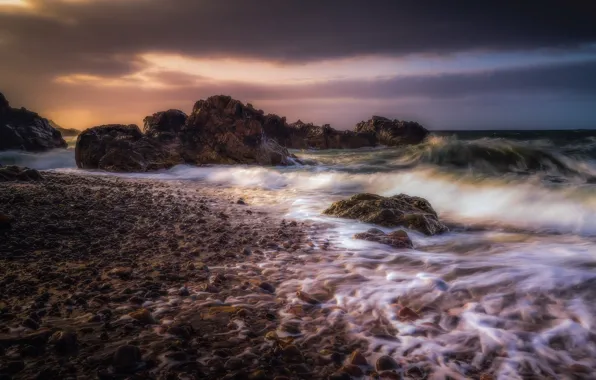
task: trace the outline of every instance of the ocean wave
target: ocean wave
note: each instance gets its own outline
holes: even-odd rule
[[[288,169],[241,166],[225,166],[195,167],[182,165],[170,169],[152,173],[110,174],[130,178],[142,178],[159,180],[200,181],[209,184],[250,189],[254,188],[276,191],[279,198],[291,199],[293,216],[320,217],[321,211],[334,201],[356,193],[369,192],[387,196],[402,193],[419,196],[428,199],[441,216],[455,223],[472,225],[476,224],[519,228],[528,231],[551,233],[569,233],[592,236],[596,234],[596,194],[592,191],[574,187],[555,189],[548,188],[538,181],[525,180],[479,179],[472,176],[460,176],[426,168],[388,173],[350,173],[334,171],[321,171],[307,167]]]
[[[500,138],[483,138],[472,140],[460,140],[452,136],[432,136],[422,144],[405,148],[401,151],[398,159],[401,163],[418,164],[430,164],[445,167],[469,169],[486,174],[502,174],[509,173],[526,174],[540,172],[558,175],[592,178],[596,175],[596,169],[591,161],[591,152],[595,149],[594,142],[577,143],[560,148],[548,140],[523,141]]]

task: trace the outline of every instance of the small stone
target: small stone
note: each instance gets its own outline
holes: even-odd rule
[[[221,291],[215,286],[210,284],[206,284],[203,288],[204,291],[208,293],[218,293]]]
[[[385,371],[380,373],[379,374],[379,379],[384,380],[400,380],[402,379],[401,375],[395,372],[391,371]]]
[[[289,345],[282,350],[282,354],[285,358],[293,361],[302,360],[302,354],[300,350],[294,345]]]
[[[133,272],[132,268],[128,267],[117,267],[111,270],[110,270],[108,274],[113,277],[118,277],[122,279],[126,279],[131,277]]]
[[[348,374],[344,372],[339,372],[333,374],[328,377],[328,380],[351,380],[351,376]]]
[[[68,354],[77,351],[78,341],[76,333],[68,331],[59,331],[52,335],[49,341],[50,344],[53,344],[56,351],[61,354]]]
[[[270,378],[265,371],[261,370],[258,370],[254,372],[249,376],[249,380],[266,380],[270,379]]]
[[[261,282],[259,285],[260,288],[270,293],[275,293],[275,289],[276,290],[274,286],[266,282]]]
[[[179,296],[184,297],[189,296],[190,294],[189,289],[184,286],[185,287],[181,287],[178,292]]]
[[[244,247],[242,253],[247,256],[252,254],[252,251],[250,247]]]
[[[246,203],[243,198],[239,198],[236,202],[238,204],[242,205],[246,205]]]
[[[244,364],[242,360],[238,358],[232,357],[225,362],[224,367],[227,370],[236,370],[242,368]]]
[[[366,359],[362,354],[360,351],[356,350],[352,354],[349,361],[350,363],[351,364],[359,366],[368,366],[368,363]]]
[[[416,320],[420,318],[420,315],[408,307],[403,307],[399,310],[398,315],[398,317],[403,320],[408,321],[412,321]]]
[[[138,363],[141,359],[141,353],[139,348],[135,346],[131,345],[125,345],[119,347],[114,354],[112,363],[115,369],[119,371],[127,372],[135,369]]]
[[[392,357],[384,355],[386,356],[382,356],[377,360],[376,365],[376,370],[380,372],[383,371],[387,371],[394,370],[399,368],[399,365]]]
[[[12,223],[14,220],[14,218],[6,214],[0,213],[0,229],[7,229],[11,228]]]
[[[23,326],[30,329],[35,330],[39,329],[39,325],[37,322],[30,318],[27,318],[22,324]]]
[[[488,374],[483,374],[480,376],[480,380],[494,380],[494,377],[492,375]],[[590,372],[586,372],[584,373],[588,373]]]
[[[297,291],[296,295],[297,295],[298,298],[304,302],[314,305],[320,304],[320,301],[319,301],[312,297],[308,294],[302,291]]]
[[[149,324],[155,324],[156,322],[155,320],[149,311],[149,310],[143,308],[136,311],[129,313],[129,316],[136,320],[142,324],[146,325]]]
[[[361,368],[356,365],[350,364],[343,366],[340,371],[348,374],[353,377],[360,377],[364,375],[364,373]]]

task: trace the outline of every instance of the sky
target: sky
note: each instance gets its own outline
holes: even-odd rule
[[[374,115],[418,121],[430,129],[535,129],[596,128],[596,0],[527,1],[351,0],[0,0],[0,90],[15,107],[27,107],[67,128],[82,129],[107,123],[140,124],[146,115],[172,108],[190,112],[195,101],[217,94],[228,95],[268,112],[288,117],[288,121],[300,120],[346,129]]]

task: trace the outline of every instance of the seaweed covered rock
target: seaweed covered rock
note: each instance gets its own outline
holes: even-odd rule
[[[379,144],[389,146],[416,144],[420,143],[429,135],[429,131],[416,122],[408,121],[392,120],[378,116],[373,116],[370,120],[359,122],[355,128],[355,132],[360,133],[369,133],[375,135]]]
[[[265,133],[263,126],[265,119],[263,112],[230,97],[221,95],[211,97],[205,100],[199,100],[195,105],[192,112],[179,136],[182,144],[182,154],[187,162],[197,164],[248,164],[271,165],[293,165],[296,159],[283,147],[276,141]]]
[[[0,164],[0,182],[19,181],[39,181],[43,180],[42,175],[36,170],[25,167],[13,166],[15,165],[4,166]]]
[[[82,131],[77,140],[75,154],[76,163],[79,168],[90,169],[99,169],[116,172],[141,172],[166,168],[182,163],[182,160],[177,152],[166,148],[156,140],[144,135],[136,125],[123,125],[115,124],[95,127]]]
[[[379,229],[375,228],[372,228],[367,231],[362,233],[358,233],[354,235],[355,239],[371,241],[376,242],[388,245],[397,248],[413,248],[413,244],[409,237],[405,231],[401,230],[394,231],[388,234]]]
[[[324,214],[329,215],[352,219],[356,219],[362,222],[376,224],[388,227],[404,227],[421,232],[427,235],[433,235],[447,231],[448,229],[444,224],[439,221],[437,214],[428,201],[419,197],[414,197],[403,194],[396,195],[389,197],[366,193],[355,195],[348,199],[339,201],[332,204],[329,208],[324,211]]]
[[[7,99],[0,92],[0,150],[22,150],[36,152],[46,151],[57,148],[66,148],[67,144],[58,130],[52,127],[49,121],[36,113],[23,108],[11,108]]]

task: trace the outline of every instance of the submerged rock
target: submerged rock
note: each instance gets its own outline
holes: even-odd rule
[[[358,123],[354,131],[358,133],[369,133],[375,135],[379,144],[388,146],[392,146],[413,144],[417,144],[421,142],[429,135],[429,131],[416,122],[408,121],[392,120],[378,116],[374,116],[369,120]]]
[[[436,213],[428,201],[419,197],[413,197],[403,194],[396,195],[389,197],[384,197],[373,194],[363,193],[355,195],[348,199],[339,201],[332,204],[329,208],[324,211],[324,214],[336,216],[344,218],[356,219],[362,222],[376,224],[388,227],[396,227],[401,226],[421,232],[427,235],[432,235],[444,232],[448,230],[447,226],[440,222]]]
[[[0,150],[21,150],[39,152],[57,148],[66,148],[67,144],[58,130],[52,127],[49,121],[36,113],[23,108],[11,108],[9,103],[2,93],[0,93]]]
[[[78,167],[86,169],[99,169],[116,172],[140,172],[168,168],[183,162],[176,151],[169,150],[156,140],[144,135],[136,125],[124,125],[114,124],[95,127],[85,130],[78,136],[75,151],[75,158]]]
[[[413,248],[413,245],[409,237],[405,231],[401,230],[394,231],[388,234],[386,234],[382,231],[378,229],[374,228],[369,230],[366,232],[354,234],[354,238],[357,239],[371,241],[389,245],[396,248]]]

